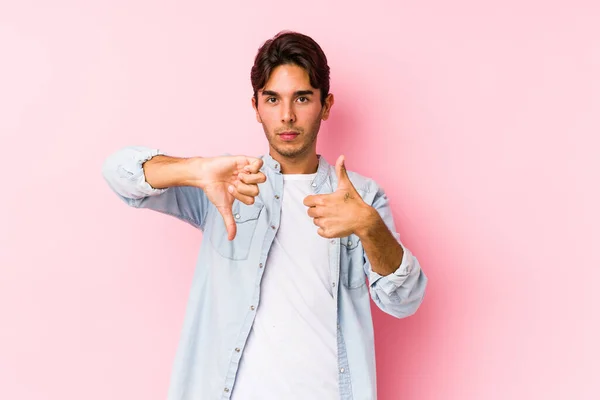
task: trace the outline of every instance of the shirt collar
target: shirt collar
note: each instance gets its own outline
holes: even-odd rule
[[[326,160],[321,154],[317,154],[318,160],[318,166],[317,173],[311,184],[315,191],[318,191],[322,185],[327,179],[329,175],[330,164]],[[276,173],[281,174],[281,167],[278,161],[272,158],[271,154],[267,154],[262,157],[264,165],[271,169]]]

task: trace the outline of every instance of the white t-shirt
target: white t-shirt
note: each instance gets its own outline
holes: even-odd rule
[[[333,297],[329,267],[329,241],[317,234],[317,227],[307,213],[307,208],[303,203],[304,198],[312,193],[310,185],[316,174],[284,174],[284,190],[280,226],[268,256],[261,284],[261,296],[254,323],[241,359],[232,394],[233,400],[339,399],[337,358],[336,319],[336,305]]]

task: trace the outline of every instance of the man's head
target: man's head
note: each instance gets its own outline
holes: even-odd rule
[[[264,43],[256,56],[251,72],[251,80],[254,92],[252,102],[258,120],[262,125],[272,150],[285,157],[292,158],[304,156],[311,152],[316,152],[316,140],[321,121],[328,118],[330,109],[333,104],[333,95],[329,93],[329,68],[325,54],[317,43],[308,36],[293,32],[282,32]]]

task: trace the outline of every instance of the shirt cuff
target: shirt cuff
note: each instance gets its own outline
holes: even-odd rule
[[[371,266],[369,261],[369,280],[371,287],[376,283],[389,295],[404,283],[409,275],[414,271],[415,267],[414,258],[409,249],[404,246],[401,242],[399,242],[403,250],[403,256],[400,264],[394,272],[385,276],[383,276],[372,270]]]
[[[144,196],[151,196],[160,194],[166,191],[168,188],[160,189],[153,188],[147,181],[144,173],[143,164],[155,156],[165,154],[158,149],[154,149],[138,146],[132,146],[128,148],[128,157],[127,161],[120,165],[119,168],[124,176],[135,184],[137,194]]]

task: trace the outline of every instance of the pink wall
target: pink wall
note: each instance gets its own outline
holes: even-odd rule
[[[431,281],[426,299],[416,316],[400,321],[374,310],[381,400],[475,399],[600,399],[597,369],[600,358],[598,297],[600,221],[600,150],[600,7],[594,2],[516,0],[483,6],[480,1],[370,2],[350,6],[347,2],[218,2],[95,1],[56,0],[51,2],[5,1],[0,4],[0,139],[2,144],[0,214],[0,399],[37,400],[164,399],[201,234],[191,227],[163,215],[129,209],[109,191],[99,172],[104,157],[123,144],[153,145],[178,155],[214,155],[226,152],[259,155],[266,151],[266,142],[251,110],[249,72],[255,52],[262,42],[284,27],[305,32],[320,42],[329,57],[336,104],[321,134],[320,151],[333,162],[339,153],[346,154],[348,168],[376,178],[388,191],[402,238],[420,260]]]

